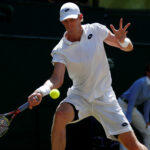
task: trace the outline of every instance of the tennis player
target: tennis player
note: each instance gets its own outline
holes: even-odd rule
[[[70,123],[74,123],[83,119],[89,116],[95,117],[102,125],[105,131],[107,137],[113,140],[117,140],[121,142],[127,149],[132,150],[147,150],[147,148],[138,141],[130,125],[117,101],[115,94],[111,86],[112,81],[108,62],[106,56],[104,46],[104,42],[109,45],[116,47],[124,51],[128,52],[133,50],[133,45],[129,38],[127,38],[127,30],[130,25],[130,22],[123,28],[123,19],[120,19],[119,30],[115,29],[113,25],[110,25],[112,32],[105,26],[99,23],[86,24],[82,25],[83,17],[78,6],[76,4],[68,2],[62,5],[60,9],[60,21],[64,26],[66,30],[63,37],[53,50],[51,54],[53,58],[52,61],[54,65],[54,70],[50,78],[40,87],[33,92],[28,98],[30,105],[30,109],[40,103],[35,100],[34,95],[38,96],[39,100],[41,101],[43,96],[48,95],[51,89],[60,88],[63,83],[64,79],[65,69],[67,68],[68,73],[73,82],[72,87],[68,89],[67,96],[58,106],[55,113],[52,127],[51,136],[52,150],[65,150],[66,142],[66,125]]]

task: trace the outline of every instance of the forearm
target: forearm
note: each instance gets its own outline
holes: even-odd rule
[[[54,71],[53,72],[50,78],[51,79],[49,79],[40,87],[35,91],[38,92],[42,94],[42,96],[45,96],[49,94],[52,89],[56,88],[60,88],[63,83],[64,79],[65,69],[65,65],[60,63],[55,63]]]
[[[51,78],[49,79],[41,86],[37,89],[36,88],[35,92],[38,92],[42,94],[42,96],[45,96],[49,94],[52,89],[60,88],[62,84],[62,83],[58,81],[58,80],[54,78]]]
[[[45,96],[49,94],[50,92],[50,90],[52,86],[52,84],[50,80],[47,80],[45,83],[34,91],[36,93],[41,93],[43,97],[44,96]]]
[[[61,87],[63,83],[64,79],[65,78],[58,78],[54,76],[53,75],[50,79],[51,84],[50,89],[56,89]]]

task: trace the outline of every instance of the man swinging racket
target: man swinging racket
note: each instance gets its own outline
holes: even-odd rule
[[[60,9],[60,21],[64,26],[66,30],[63,37],[53,50],[52,53],[52,62],[54,65],[54,70],[50,78],[41,86],[37,89],[28,97],[29,105],[30,109],[35,106],[40,104],[42,97],[49,94],[50,90],[57,88],[60,88],[63,83],[64,79],[65,69],[67,68],[68,73],[73,82],[72,87],[68,89],[67,96],[58,106],[55,113],[52,127],[51,136],[52,150],[65,150],[66,142],[66,125],[70,123],[76,122],[85,118],[91,116],[95,117],[102,125],[105,131],[107,137],[113,140],[117,140],[123,144],[128,150],[147,150],[147,148],[138,141],[130,125],[117,101],[116,97],[113,90],[111,86],[111,80],[112,82],[109,66],[106,55],[103,43],[105,43],[109,45],[120,49],[126,52],[132,51],[133,47],[132,43],[128,37],[127,39],[127,30],[130,24],[129,22],[124,28],[123,25],[123,19],[120,19],[119,30],[115,29],[113,25],[110,25],[113,33],[105,26],[99,23],[86,24],[82,25],[83,17],[78,6],[76,4],[68,2],[64,4]],[[35,95],[39,98],[40,102],[36,102]]]

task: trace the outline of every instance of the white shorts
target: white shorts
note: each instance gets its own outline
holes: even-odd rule
[[[118,135],[125,132],[131,131],[133,130],[123,112],[117,101],[115,96],[111,96],[107,97],[108,98],[107,101],[105,96],[105,98],[98,98],[90,102],[82,97],[82,96],[74,94],[72,94],[68,96],[60,103],[67,102],[73,104],[78,112],[78,120],[76,120],[70,123],[74,123],[79,121],[87,117],[92,116],[98,120],[102,125],[105,131],[107,138],[114,140],[119,140],[113,135]]]

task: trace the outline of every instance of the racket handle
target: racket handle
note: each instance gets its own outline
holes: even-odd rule
[[[27,102],[25,103],[19,107],[18,107],[17,111],[18,110],[21,112],[25,110],[29,107],[29,102]],[[35,97],[36,101],[39,101],[38,97],[36,95]]]
[[[17,111],[18,110],[21,112],[25,110],[29,107],[29,103],[27,102],[25,103],[19,107],[18,107]]]

